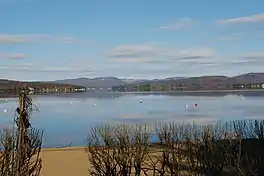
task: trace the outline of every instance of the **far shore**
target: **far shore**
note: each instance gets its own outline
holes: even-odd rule
[[[55,96],[66,97],[77,96],[77,97],[86,93],[88,97],[91,96],[95,97],[103,95],[122,95],[120,96],[127,94],[146,94],[144,95],[151,94],[170,95],[191,95],[195,96],[212,95],[223,95],[234,94],[253,95],[257,95],[264,96],[264,89],[237,89],[235,90],[193,90],[173,91],[144,91],[138,92],[140,91],[127,92],[123,92],[115,91],[117,92],[109,91],[88,91],[84,92],[66,93],[46,94],[32,94],[33,96],[42,97],[51,97]],[[0,99],[3,98],[17,98],[17,94],[5,93],[0,93]]]
[[[176,91],[142,91],[138,92],[140,91],[128,92],[113,92],[116,93],[133,93],[131,94],[138,93],[150,94],[161,93],[214,93],[231,92],[264,92],[264,89],[236,89],[232,90],[192,90],[188,91],[190,90]]]

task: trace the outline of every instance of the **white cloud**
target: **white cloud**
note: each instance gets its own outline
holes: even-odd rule
[[[260,66],[264,64],[264,54],[261,52],[247,53],[239,55],[234,55],[217,53],[213,48],[209,47],[178,48],[162,44],[141,44],[135,45],[123,45],[113,48],[109,53],[110,59],[113,60],[116,67],[111,69],[106,71],[117,76],[132,76],[138,78],[161,78],[171,76],[191,76],[214,75],[225,75],[230,76],[246,72],[257,72],[261,70]],[[241,34],[233,34],[237,36]]]
[[[145,58],[115,58],[117,59],[113,59],[112,61],[116,62],[120,62],[123,63],[121,62],[128,63],[138,63],[145,62],[149,62],[149,60]]]
[[[43,42],[60,43],[76,43],[85,44],[89,44],[92,42],[90,41],[80,40],[76,38],[69,36],[55,36],[48,34],[2,34],[4,33],[0,34],[0,45],[3,44],[13,44],[32,43],[39,43]]]
[[[49,37],[49,35],[43,34],[0,34],[0,44],[14,44],[25,43],[40,42],[44,40]]]
[[[197,59],[202,59],[211,58],[215,57],[216,54],[214,49],[209,47],[199,47],[197,48],[193,48],[178,50],[178,54],[176,54],[174,59],[177,60],[181,60],[192,59],[190,60]]]
[[[246,33],[230,33],[232,34],[228,34],[220,36],[219,39],[221,41],[228,41],[238,39],[238,37],[243,35]]]
[[[220,20],[217,21],[218,24],[225,25],[239,24],[256,23],[264,23],[264,13],[260,13],[262,14],[259,14],[248,16],[239,17],[226,19]]]
[[[23,59],[28,57],[26,54],[22,53],[14,53],[0,52],[0,59]]]
[[[164,49],[160,47],[158,46],[160,45],[144,44],[141,44],[137,45],[122,45],[115,47],[111,52],[110,50],[110,55],[111,57],[120,58],[135,58],[148,56],[149,57],[158,55],[156,54],[158,53],[162,53]]]
[[[198,60],[202,60],[211,58],[215,57],[216,54],[214,49],[209,47],[205,47],[189,48],[183,49],[179,48],[169,47],[165,45],[149,44],[141,44],[137,45],[124,45],[118,46],[111,50],[109,54],[109,55],[114,61],[119,62],[138,62],[155,63],[159,64],[160,63],[168,63],[177,61]]]
[[[264,52],[250,52],[252,53],[247,53],[241,56],[245,59],[250,60],[264,60]]]
[[[33,64],[29,63],[24,63],[26,64],[12,65],[0,65],[0,69],[12,70],[14,71],[31,72],[45,72],[49,73],[54,72],[64,72],[68,73],[72,72],[77,73],[86,73],[93,72],[92,70],[88,68],[78,67],[75,66],[75,67],[70,66],[66,67],[45,67],[37,66]]]
[[[233,67],[248,66],[248,68],[253,67],[257,67],[264,64],[264,52],[248,52],[250,53],[245,53],[240,55],[234,56],[230,56],[227,58],[220,60],[220,59],[216,62],[213,64],[210,65],[213,67]]]
[[[155,29],[154,28],[154,32],[156,30],[178,30],[187,28],[197,23],[198,22],[189,18],[183,18],[175,22],[165,25],[159,27]]]
[[[232,56],[228,55],[224,56],[219,55],[214,49],[209,47],[186,48],[180,48],[168,47],[167,45],[147,44],[141,44],[139,45],[124,45],[118,46],[111,50],[109,55],[115,63],[121,63],[117,69],[133,76],[137,76],[134,74],[144,75],[144,74],[155,75],[170,74],[168,75],[180,74],[184,74],[188,75],[188,72],[197,74],[201,72],[202,76],[207,69],[207,72],[215,72],[213,73],[222,72],[235,72],[228,69],[234,67],[237,69],[244,67],[248,65],[248,70],[259,66],[264,64],[264,52],[255,52]],[[137,70],[135,74],[135,66],[132,67],[130,63],[135,63]],[[122,64],[128,62],[130,64]]]

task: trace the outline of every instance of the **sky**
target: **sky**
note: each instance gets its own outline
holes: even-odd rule
[[[0,0],[0,79],[24,80],[29,81],[39,80],[43,81],[83,77],[90,78],[112,76],[120,78],[137,79],[149,79],[171,77],[214,75],[221,75],[232,76],[250,72],[264,72],[264,0],[249,1],[245,0],[224,0],[218,1],[204,0],[200,1],[196,0],[113,0],[109,1],[101,0]]]

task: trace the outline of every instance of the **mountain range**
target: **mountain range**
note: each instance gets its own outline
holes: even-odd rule
[[[121,79],[114,77],[105,77],[89,78],[85,78],[81,77],[83,78],[70,79],[58,80],[54,81],[55,83],[62,84],[67,84],[78,85],[83,86],[89,88],[111,88],[114,86],[124,85],[129,84],[137,84],[144,83],[150,81],[170,80],[182,79],[184,77],[174,77],[162,79],[156,79],[152,80],[146,79]]]
[[[264,83],[264,73],[248,73],[240,75],[231,77],[229,77],[220,75],[218,76],[212,76],[190,77],[172,77],[161,79],[151,79],[153,80],[145,79],[121,79],[114,77],[108,77],[86,78],[82,78],[70,79],[58,80],[54,81],[55,83],[62,84],[70,84],[83,86],[89,88],[89,87],[98,88],[112,88],[113,86],[126,85],[131,85],[136,84],[134,85],[140,84],[138,85],[149,84],[170,84],[174,83],[178,84],[198,84],[202,83],[209,84],[211,83],[216,84],[216,83],[221,84],[235,84]]]
[[[51,87],[57,85],[62,85],[66,86],[68,85],[72,85],[89,88],[94,88],[98,90],[100,88],[107,89],[111,89],[115,86],[126,85],[140,85],[151,84],[170,85],[174,84],[197,85],[202,85],[200,84],[206,85],[211,84],[215,85],[220,84],[224,85],[233,84],[245,84],[264,83],[264,73],[248,73],[232,77],[222,76],[213,76],[191,77],[172,77],[161,79],[151,79],[153,80],[145,79],[121,79],[114,77],[106,77],[88,78],[84,78],[68,79],[60,80],[45,82],[34,82],[16,81],[4,79],[0,79],[0,88],[3,89],[16,87],[18,85],[24,84],[29,85],[33,87]]]

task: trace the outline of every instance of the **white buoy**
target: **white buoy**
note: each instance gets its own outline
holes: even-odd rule
[[[244,100],[244,99],[243,95],[240,95],[241,99]]]
[[[71,104],[74,102],[69,102]]]
[[[188,107],[188,104],[185,104],[185,109],[188,109],[189,105]]]
[[[93,106],[96,106],[96,104],[93,104]]]
[[[5,101],[8,102],[7,98]]]
[[[4,110],[5,114],[7,111],[5,108]]]

